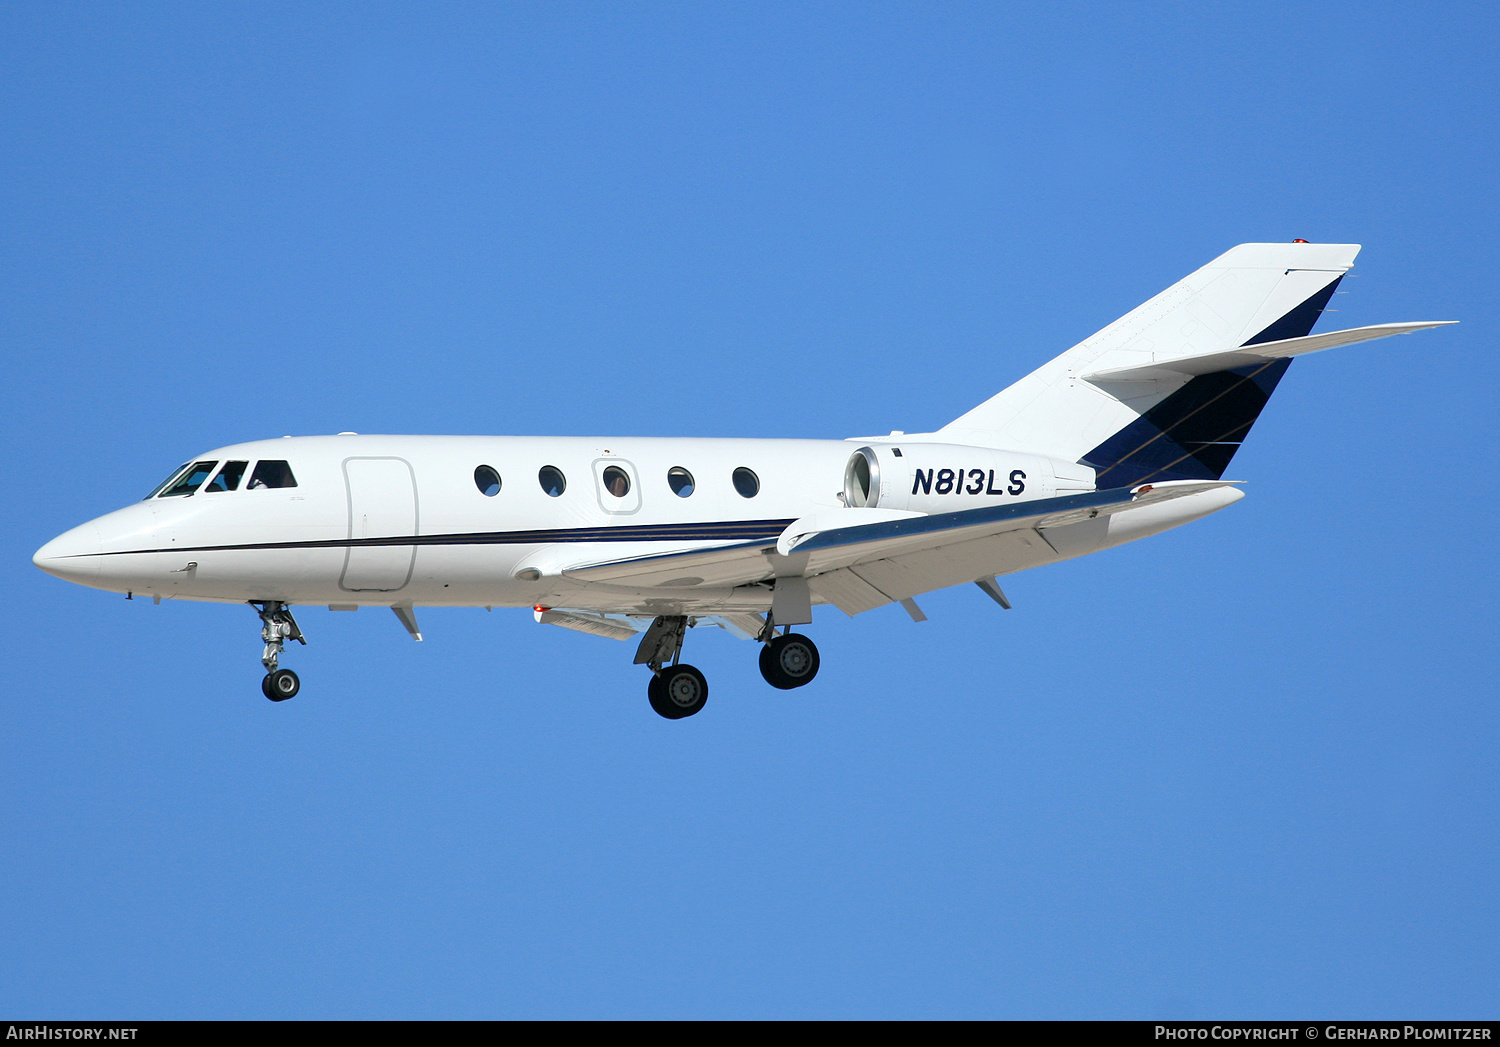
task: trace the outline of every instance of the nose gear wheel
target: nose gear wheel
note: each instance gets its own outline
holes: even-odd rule
[[[267,674],[263,679],[262,687],[263,693],[268,699],[274,702],[284,701],[293,697],[297,694],[300,688],[300,680],[293,671],[285,669],[279,669]]]

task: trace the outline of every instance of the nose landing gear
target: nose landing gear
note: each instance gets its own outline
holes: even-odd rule
[[[262,638],[266,644],[261,661],[268,671],[262,682],[263,695],[272,701],[279,702],[294,697],[300,689],[300,682],[293,670],[277,668],[285,640],[294,640],[304,645],[306,641],[286,604],[280,601],[250,602],[255,607],[263,623]]]

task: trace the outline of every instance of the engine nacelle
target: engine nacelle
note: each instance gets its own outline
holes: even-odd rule
[[[845,505],[939,513],[1043,498],[1095,489],[1093,469],[1036,455],[980,447],[916,442],[863,445],[852,454],[845,468],[844,495]]]

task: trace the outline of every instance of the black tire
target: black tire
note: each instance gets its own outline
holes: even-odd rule
[[[815,644],[806,636],[799,634],[787,634],[774,638],[762,648],[759,660],[760,671],[767,682],[778,689],[789,690],[806,685],[814,679],[820,667],[820,658]]]
[[[668,667],[655,674],[648,686],[648,697],[653,710],[665,718],[678,719],[694,715],[702,709],[708,696],[708,685],[702,673],[693,666],[681,665]]]
[[[654,673],[648,683],[648,699],[652,709],[664,718],[673,719],[680,718],[675,709],[666,704],[666,698],[662,686],[662,673]]]
[[[262,689],[267,698],[274,702],[285,701],[295,696],[300,689],[300,682],[297,676],[293,671],[285,669],[280,669],[268,674],[263,680]]]

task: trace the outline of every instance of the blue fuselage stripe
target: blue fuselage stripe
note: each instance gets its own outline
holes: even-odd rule
[[[593,542],[724,541],[776,538],[794,520],[784,519],[716,522],[697,524],[628,525],[578,528],[462,533],[229,544],[124,550],[87,554],[91,556],[127,555],[163,552],[182,553],[222,551],[364,548],[377,547],[499,545],[520,545]]]

